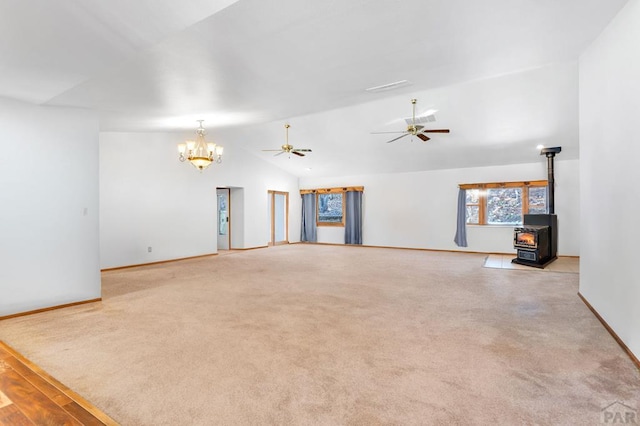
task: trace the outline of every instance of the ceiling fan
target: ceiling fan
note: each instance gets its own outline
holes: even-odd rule
[[[402,135],[388,141],[386,143],[390,143],[409,135],[415,136],[425,142],[431,139],[424,133],[448,133],[451,131],[448,129],[424,129],[423,125],[416,124],[416,117],[415,112],[417,100],[412,98],[411,101],[413,108],[413,112],[411,121],[405,131],[383,132],[374,132],[371,134],[396,133],[403,133]]]
[[[267,152],[272,152],[277,151],[278,153],[274,155],[276,156],[280,155],[284,153],[293,154],[302,157],[306,156],[302,152],[312,152],[312,149],[301,149],[295,148],[289,144],[288,139],[288,130],[291,126],[289,124],[285,124],[286,133],[286,137],[285,144],[281,146],[281,149],[273,149],[261,150]]]

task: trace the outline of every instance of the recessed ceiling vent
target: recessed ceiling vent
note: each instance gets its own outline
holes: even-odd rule
[[[391,90],[410,85],[412,84],[410,81],[406,80],[403,80],[395,82],[386,84],[365,89],[367,92],[371,92],[372,93],[386,91]]]
[[[420,124],[431,123],[436,121],[436,118],[434,114],[429,114],[431,115],[425,115],[417,117],[415,117],[415,120],[411,117],[404,118],[405,121],[407,125],[416,124]]]

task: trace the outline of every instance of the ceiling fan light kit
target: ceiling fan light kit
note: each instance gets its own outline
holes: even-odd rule
[[[203,120],[197,120],[199,123],[199,127],[196,131],[196,141],[188,141],[178,144],[179,160],[183,163],[186,159],[195,167],[201,171],[207,168],[214,162],[221,164],[224,148],[214,143],[207,143],[204,138],[205,130],[202,124]]]

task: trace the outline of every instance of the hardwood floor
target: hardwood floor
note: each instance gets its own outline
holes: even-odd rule
[[[0,341],[0,425],[30,425],[117,425],[117,423],[74,392],[66,387],[4,343]]]

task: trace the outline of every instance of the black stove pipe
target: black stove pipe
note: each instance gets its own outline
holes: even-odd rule
[[[554,159],[555,155],[561,152],[561,147],[555,147],[551,148],[543,148],[540,153],[540,155],[545,155],[547,159],[548,179],[548,214],[555,214],[555,191],[554,168]]]
[[[548,210],[549,214],[555,214],[555,195],[554,190],[555,186],[554,175],[554,155],[547,154],[548,183]]]

